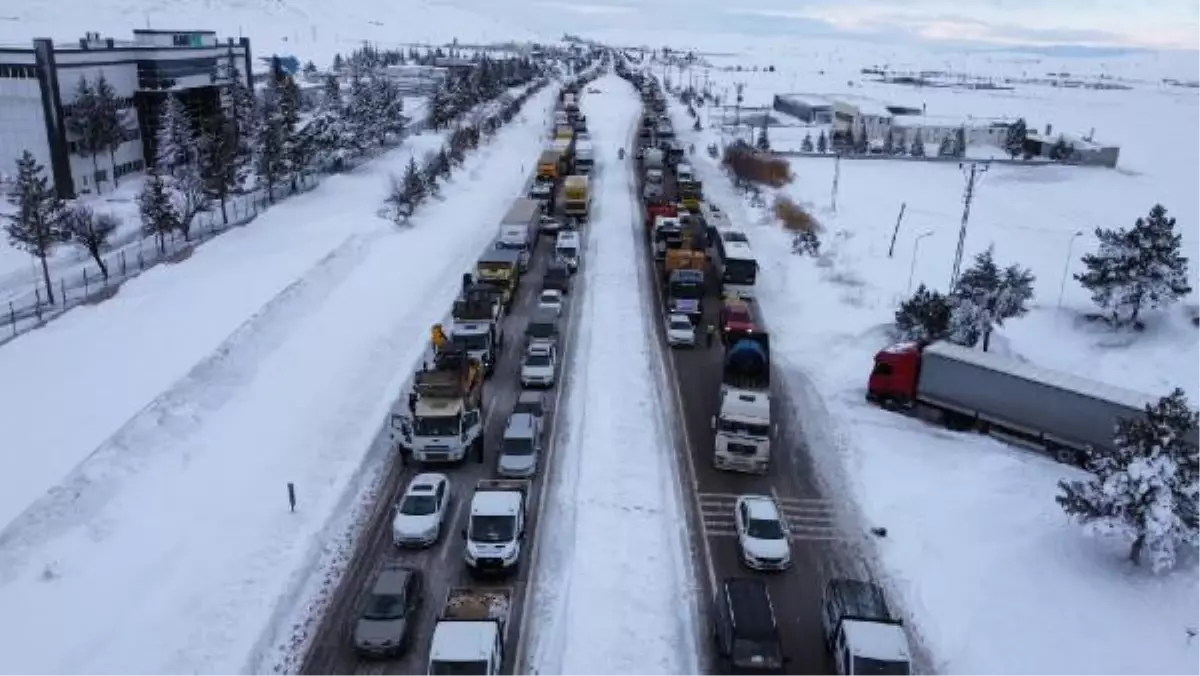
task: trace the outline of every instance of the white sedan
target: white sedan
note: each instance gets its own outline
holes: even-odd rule
[[[771,497],[758,495],[743,495],[738,497],[735,506],[735,520],[738,542],[742,560],[747,567],[757,570],[786,570],[792,564],[789,534],[777,505]]]
[[[695,328],[688,316],[681,314],[669,314],[666,319],[667,342],[670,347],[682,346],[695,347]]]
[[[539,295],[538,304],[538,308],[547,308],[553,310],[557,315],[561,315],[561,311],[563,306],[563,297],[561,291],[554,289],[543,289]]]
[[[544,343],[533,343],[527,350],[521,365],[520,376],[522,385],[527,388],[538,387],[551,387],[555,384],[557,359],[556,350],[552,344]]]
[[[446,475],[438,473],[420,473],[412,479],[400,500],[396,505],[392,526],[393,542],[398,547],[426,547],[432,545],[439,539],[449,510],[450,500],[450,483]]]

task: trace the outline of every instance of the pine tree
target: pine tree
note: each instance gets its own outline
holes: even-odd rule
[[[333,70],[337,71],[341,71],[345,66],[344,59],[340,53],[335,53],[333,59],[332,66]]]
[[[53,305],[55,301],[47,260],[57,246],[67,239],[61,228],[60,217],[62,203],[44,173],[44,167],[37,162],[31,152],[25,150],[16,161],[17,173],[6,199],[14,208],[13,213],[0,214],[0,218],[6,219],[5,231],[12,246],[26,251],[40,260],[48,303]]]
[[[302,71],[305,75],[310,76],[315,75],[317,68],[314,62],[310,60],[304,64]]]
[[[111,213],[96,214],[86,205],[73,205],[62,212],[60,223],[65,237],[88,253],[97,265],[103,277],[107,281],[109,277],[108,268],[101,253],[108,247],[109,240],[121,221]]]
[[[1142,310],[1164,307],[1184,297],[1192,291],[1188,281],[1188,258],[1182,254],[1182,237],[1175,230],[1175,219],[1167,216],[1167,210],[1156,204],[1145,218],[1138,218],[1131,229],[1097,229],[1095,233],[1100,245],[1096,253],[1084,255],[1082,261],[1087,270],[1074,276],[1092,295],[1093,301],[1108,312],[1114,325],[1121,325],[1126,321],[1137,324]]]
[[[812,137],[810,132],[805,134],[801,147],[802,152],[806,152],[810,153],[814,151],[814,145]]]
[[[98,156],[104,147],[102,113],[99,107],[96,90],[87,78],[81,76],[76,85],[74,92],[74,99],[70,107],[70,112],[65,121],[67,130],[74,138],[75,147],[80,155],[91,158],[93,166],[93,173],[92,177],[97,193],[101,192],[100,173],[98,167]]]
[[[1095,475],[1087,481],[1060,481],[1061,494],[1054,498],[1066,513],[1079,519],[1093,533],[1123,536],[1131,540],[1129,559],[1139,566],[1148,554],[1151,568],[1156,572],[1171,568],[1175,564],[1177,548],[1182,545],[1194,547],[1198,544],[1197,514],[1198,476],[1200,472],[1200,456],[1186,438],[1200,423],[1200,416],[1190,408],[1183,390],[1175,389],[1171,394],[1146,407],[1145,415],[1119,421],[1115,436],[1116,453],[1091,453],[1087,459],[1088,469]]]
[[[919,128],[915,131],[909,154],[913,157],[925,157],[925,141],[921,130]]]
[[[818,152],[823,154],[827,152],[829,144],[828,142],[828,138],[824,129],[822,129],[819,134],[816,147]]]
[[[410,160],[407,166],[402,180],[403,184],[404,192],[413,208],[422,203],[428,194],[428,190],[422,173],[416,162],[415,158],[410,157]]]
[[[259,102],[258,119],[256,126],[257,137],[254,146],[255,152],[254,163],[259,186],[266,191],[268,201],[274,204],[274,189],[286,178],[287,172],[286,144],[287,140],[284,117],[280,102],[278,88],[268,86]]]
[[[190,116],[180,99],[172,94],[168,94],[163,104],[156,133],[155,166],[163,176],[169,176],[178,168],[195,163],[196,137],[191,123]]]
[[[245,180],[247,172],[244,159],[240,156],[233,123],[222,112],[218,112],[204,121],[198,144],[198,156],[200,173],[203,178],[210,197],[219,203],[223,224],[228,224],[227,204],[230,197]]]
[[[193,162],[176,168],[175,173],[168,182],[175,220],[174,225],[186,241],[190,241],[190,232],[195,219],[199,214],[211,211],[213,204],[213,196],[209,184],[201,173],[200,164]]]
[[[897,340],[907,340],[925,342],[931,342],[946,338],[949,333],[952,308],[951,299],[936,291],[928,289],[924,284],[920,284],[912,297],[902,302],[895,314],[895,332]]]
[[[1019,155],[1024,154],[1024,147],[1027,134],[1027,127],[1024,118],[1020,118],[1008,126],[1004,141],[1004,150],[1014,159]]]
[[[139,211],[145,235],[155,237],[160,252],[165,253],[165,243],[167,235],[176,230],[178,221],[166,182],[156,167],[150,167],[142,190],[138,197]]]
[[[116,152],[126,140],[128,133],[124,126],[124,117],[114,89],[102,72],[97,78],[95,86],[95,99],[97,122],[99,129],[99,146],[108,151],[114,187],[119,186],[119,178],[117,174]]]
[[[808,255],[816,257],[820,254],[820,240],[817,234],[811,229],[804,229],[794,233],[792,240],[792,250],[794,254],[801,255]]]
[[[1027,312],[1026,303],[1032,298],[1034,277],[1029,270],[1012,265],[1002,271],[994,260],[993,250],[991,246],[985,251],[975,256],[974,264],[959,277],[952,292],[952,306],[949,339],[961,345],[974,346],[982,339],[984,352],[988,350],[992,331],[1003,324],[1005,320],[1023,315]]]
[[[437,165],[439,169],[439,174],[444,178],[448,178],[451,174],[451,163],[448,151],[446,145],[443,145],[439,150],[436,159]]]
[[[960,126],[955,132],[954,153],[955,156],[961,158],[965,156],[967,145],[966,131],[964,126]]]

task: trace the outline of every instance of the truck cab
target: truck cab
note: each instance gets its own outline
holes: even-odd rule
[[[421,462],[432,463],[461,461],[469,449],[479,450],[483,442],[482,417],[482,366],[462,351],[448,347],[437,355],[433,368],[416,373],[414,389],[418,397],[410,416],[395,411],[392,416],[392,438],[411,452],[414,459]]]
[[[494,373],[503,344],[503,330],[500,322],[480,321],[456,321],[451,326],[450,341],[456,348],[465,352],[472,358],[480,362],[483,366],[485,375],[490,376]]]
[[[754,473],[765,473],[768,469],[774,425],[771,416],[769,335],[763,331],[751,329],[726,338],[719,409],[711,424],[714,434],[714,467],[718,469]]]
[[[519,564],[522,546],[526,536],[526,505],[530,483],[526,480],[494,479],[479,480],[471,501],[468,523],[462,534],[466,542],[464,554],[465,563],[475,574],[505,574],[515,572]]]
[[[836,577],[827,584],[823,598],[822,623],[827,649],[832,653],[837,672],[845,676],[861,674],[892,676],[905,676],[911,673],[911,659],[906,635],[900,620],[893,618],[882,591],[878,586],[869,582]]]

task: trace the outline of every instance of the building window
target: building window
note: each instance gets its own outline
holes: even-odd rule
[[[0,64],[0,79],[36,79],[37,75],[35,66],[22,64]]]

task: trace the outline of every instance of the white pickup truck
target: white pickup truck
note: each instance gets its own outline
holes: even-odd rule
[[[523,544],[526,538],[527,510],[531,483],[527,480],[483,479],[478,482],[470,503],[470,512],[467,526],[461,533],[466,541],[464,555],[465,562],[472,572],[483,574],[504,574],[515,572],[519,564]]]
[[[453,588],[448,591],[446,602],[434,628],[427,673],[431,675],[481,674],[486,675],[500,674],[503,668],[505,642],[511,606],[511,589],[487,589]]]

